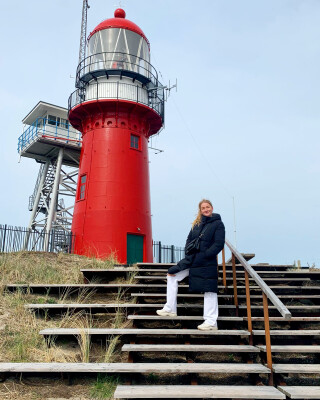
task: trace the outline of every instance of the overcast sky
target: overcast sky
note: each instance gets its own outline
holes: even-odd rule
[[[239,251],[256,253],[256,262],[291,263],[299,258],[303,265],[320,265],[320,225],[319,144],[320,118],[319,114],[320,0],[205,0],[198,2],[187,0],[128,0],[121,2],[128,18],[140,26],[151,43],[151,62],[160,72],[164,84],[178,80],[178,92],[172,91],[166,106],[165,129],[152,141],[152,145],[165,151],[159,154],[150,153],[150,170],[153,223],[153,238],[167,244],[183,245],[201,198],[209,198],[225,223],[229,240],[235,243],[233,198],[235,202],[236,242]],[[31,159],[20,160],[16,149],[18,136],[22,133],[22,120],[40,100],[66,107],[68,97],[74,89],[74,78],[78,60],[82,0],[26,1],[11,0],[3,4],[0,20],[2,46],[1,59],[1,97],[2,145],[0,151],[2,182],[0,224],[27,226],[29,221],[28,198],[32,194],[39,166]],[[89,0],[88,33],[103,20],[112,16],[119,1]]]

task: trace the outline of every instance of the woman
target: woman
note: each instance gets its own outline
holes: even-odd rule
[[[208,200],[204,199],[200,201],[198,214],[192,225],[192,228],[187,238],[186,245],[192,240],[201,235],[199,251],[192,255],[187,256],[176,265],[169,268],[167,278],[167,302],[162,310],[157,310],[157,314],[161,316],[169,316],[173,317],[177,316],[177,304],[178,282],[189,276],[189,291],[196,293],[204,293],[204,310],[203,314],[204,322],[197,328],[201,330],[217,330],[218,306],[217,294],[218,290],[217,279],[217,255],[223,249],[225,240],[225,229],[219,214],[213,213],[213,208],[212,203]]]

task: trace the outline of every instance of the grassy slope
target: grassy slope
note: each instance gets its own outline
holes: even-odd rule
[[[99,268],[103,269],[111,268],[116,262],[116,260],[101,260],[75,255],[61,253],[57,254],[53,253],[29,252],[20,252],[16,253],[6,253],[0,255],[0,285],[10,284],[52,283],[83,283],[83,277],[79,270],[82,268]]]
[[[75,255],[63,254],[18,252],[20,253],[4,254],[0,255],[0,285],[1,289],[0,302],[0,362],[85,362],[94,361],[103,362],[120,361],[118,349],[120,344],[117,337],[111,339],[108,351],[90,344],[86,335],[81,335],[79,342],[80,346],[68,343],[57,346],[53,344],[49,349],[38,332],[42,329],[52,327],[75,327],[79,328],[94,327],[121,327],[126,323],[122,314],[101,316],[98,320],[80,313],[75,315],[69,314],[62,318],[51,319],[47,318],[39,318],[25,309],[24,305],[28,303],[53,303],[66,300],[50,295],[35,295],[21,292],[9,293],[3,290],[5,285],[11,283],[84,283],[80,268],[111,268],[116,260],[97,260]],[[7,399],[41,399],[49,397],[55,398],[49,387],[56,393],[60,391],[59,386],[49,385],[46,392],[46,385],[41,386],[41,390],[27,390],[26,386],[10,381],[0,385],[0,398]],[[110,398],[101,396],[100,387],[110,386],[110,381],[105,385],[98,380],[96,384],[79,385],[78,395],[81,399],[96,398]],[[94,294],[84,292],[77,298],[71,302],[88,302]],[[121,301],[120,295],[115,295],[114,301]]]

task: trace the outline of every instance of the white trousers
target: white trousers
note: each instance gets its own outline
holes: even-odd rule
[[[175,274],[175,276],[167,276],[167,301],[164,307],[165,310],[169,312],[177,313],[177,302],[178,286],[178,282],[179,282],[189,275],[189,269],[186,269]],[[217,293],[211,292],[204,292],[204,302],[203,317],[206,322],[211,325],[216,325],[218,316],[218,300]]]

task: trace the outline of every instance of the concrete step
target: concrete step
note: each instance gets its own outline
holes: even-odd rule
[[[297,322],[320,322],[320,317],[293,317],[289,320],[282,317],[269,317],[269,320],[275,322],[282,322],[286,323]],[[137,320],[154,321],[159,320],[159,315],[142,315],[129,315],[126,317],[130,320]],[[201,316],[177,315],[179,316],[175,317],[174,316],[174,320],[181,321],[198,321],[203,320],[203,317]],[[243,321],[247,321],[248,317],[219,316],[217,321],[239,322]],[[265,317],[252,317],[252,321],[259,322],[263,322]],[[161,317],[161,320],[173,320],[173,317]]]
[[[291,374],[320,374],[320,364],[273,364],[272,368],[275,373],[284,374],[282,373]]]
[[[174,344],[175,345],[165,344],[125,344],[122,348],[122,352],[203,352],[226,353],[236,353],[240,352],[251,353],[259,353],[260,349],[256,346],[244,345],[200,345],[184,344],[180,345]]]
[[[130,293],[139,290],[143,291],[146,296],[150,293],[145,290],[149,290],[155,294],[165,294],[166,290],[166,284],[145,284],[133,283],[135,284],[119,283],[110,284],[106,283],[68,284],[43,284],[12,284],[6,285],[6,290],[13,291],[19,290],[24,292],[54,294],[65,295],[66,293],[71,294],[85,290],[88,292],[93,291],[100,293],[113,293],[122,290]],[[320,286],[293,286],[285,285],[281,286],[277,285],[268,285],[277,295],[283,293],[295,291],[301,293],[302,296],[309,293],[316,293],[315,296],[319,296]],[[189,294],[188,290],[189,286],[185,284],[179,284],[179,294]],[[259,293],[261,298],[261,289],[257,286],[250,286],[251,296],[255,293]],[[244,282],[240,285],[238,285],[238,293],[244,293],[245,289]],[[223,292],[224,286],[219,284],[218,288],[222,294]],[[233,286],[231,285],[226,286],[229,290],[233,290]],[[159,291],[159,293],[155,293],[155,291]],[[299,297],[299,293],[295,295]]]
[[[293,399],[306,399],[304,400],[313,399],[320,399],[320,386],[278,386],[278,390],[285,394],[288,398]]]
[[[167,275],[168,268],[147,268],[139,269],[141,268],[123,267],[113,267],[115,268],[102,269],[98,268],[96,269],[92,268],[88,269],[83,269],[79,270],[85,275],[88,274],[112,274],[130,272],[137,273],[141,274],[146,272],[153,273],[157,273],[163,275]],[[266,274],[267,275],[273,275],[276,277],[277,275],[296,276],[320,276],[320,271],[310,270],[307,268],[305,269],[301,270],[295,269],[297,270],[281,271],[265,270],[261,270],[255,271],[260,275]],[[227,275],[232,275],[233,271],[230,269],[226,269]],[[244,275],[244,270],[237,270],[237,274]],[[220,273],[222,274],[222,269],[220,269]]]
[[[150,336],[174,336],[178,335],[185,336],[187,335],[200,336],[250,336],[249,332],[245,330],[217,330],[203,331],[196,329],[177,329],[173,328],[167,329],[138,329],[132,328],[126,329],[98,328],[86,328],[82,329],[74,328],[49,328],[40,331],[39,334],[45,336],[76,336],[83,334],[94,336],[122,335],[139,336],[143,335]]]
[[[282,345],[284,346],[276,345],[272,345],[270,350],[274,353],[320,353],[320,346],[318,345]],[[266,346],[262,345],[258,345],[257,348],[264,352],[266,352]]]
[[[270,322],[271,321],[280,322],[284,322],[288,323],[293,322],[320,322],[320,317],[291,317],[290,319],[286,319],[282,317],[269,317]],[[264,317],[252,317],[252,321],[258,322],[262,322],[264,321]],[[243,318],[246,322],[248,319],[247,317],[243,317]]]
[[[179,316],[173,318],[171,317],[161,317],[161,320],[170,320],[172,321],[173,319],[179,321],[203,321],[203,316],[181,316],[177,315]],[[128,314],[127,319],[132,320],[138,320],[155,321],[159,321],[159,316],[157,315],[129,315]],[[242,317],[220,316],[219,315],[218,320],[218,321],[239,322],[243,321],[245,319]]]
[[[278,282],[282,284],[285,282],[308,282],[310,281],[310,277],[278,277],[274,278],[270,277],[265,277],[263,280],[266,282]],[[167,280],[166,275],[156,275],[158,276],[152,275],[147,276],[138,274],[133,277],[133,279],[141,281],[146,281]],[[238,277],[237,275],[237,282],[240,281],[245,281],[245,277]],[[227,277],[226,279],[228,283],[234,279],[232,277]],[[250,283],[251,282],[255,282],[253,278],[249,278]]]
[[[121,303],[89,304],[66,303],[62,304],[28,304],[24,307],[33,311],[39,312],[43,311],[55,313],[64,313],[68,311],[73,311],[75,312],[84,310],[93,314],[98,313],[111,312],[111,310],[116,311],[123,309],[124,310],[132,309],[137,310],[144,310],[148,309],[155,312],[155,310],[161,308],[161,305],[157,304],[143,304]],[[287,308],[292,311],[297,310],[306,312],[309,311],[315,311],[319,310],[319,306],[300,305],[294,306],[287,305]],[[204,304],[200,303],[198,304],[178,304],[178,309],[181,313],[181,309],[202,309]],[[219,310],[233,310],[237,307],[233,305],[219,305]],[[252,305],[251,310],[263,310],[263,305]],[[245,310],[247,309],[246,305],[239,305],[239,310]],[[276,310],[276,306],[269,306],[269,310]]]
[[[319,299],[319,295],[315,295],[301,294],[296,295],[290,294],[292,295],[279,295],[277,296],[281,299],[290,299],[288,300],[295,299],[308,299],[315,300]],[[131,297],[135,297],[158,298],[164,298],[166,297],[166,293],[137,293],[133,292],[135,293],[131,293]],[[204,296],[204,294],[190,294],[186,293],[184,294],[180,294],[178,293],[177,297],[184,298],[198,298],[202,299]],[[234,296],[230,294],[228,295],[222,294],[218,294],[218,298],[225,299],[233,299]],[[250,298],[253,299],[257,299],[262,301],[262,296],[261,294],[257,295],[254,295],[250,294]],[[246,299],[246,295],[238,295],[239,300],[240,299]]]
[[[84,373],[173,373],[177,374],[190,373],[217,373],[245,374],[250,373],[259,374],[261,373],[266,374],[270,374],[270,369],[260,364],[228,363],[0,363],[0,373],[5,373],[9,372],[14,373],[32,372],[41,373],[65,373],[69,372]]]
[[[273,336],[320,336],[320,330],[318,329],[311,329],[291,330],[285,330],[287,329],[279,330],[270,329],[270,335]],[[254,336],[265,336],[265,331],[263,330],[254,330],[252,331]]]
[[[143,399],[147,398],[152,399],[231,399],[285,399],[286,397],[282,392],[271,386],[250,386],[204,385],[187,386],[185,385],[143,385],[139,386],[131,385],[126,386],[118,385],[114,394],[114,400],[131,399]]]

